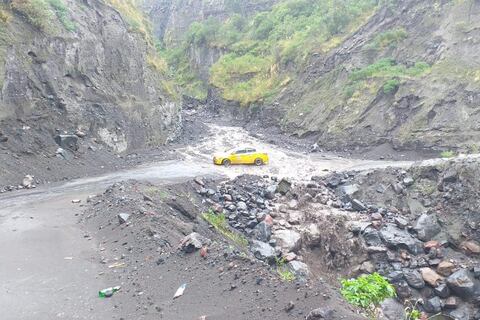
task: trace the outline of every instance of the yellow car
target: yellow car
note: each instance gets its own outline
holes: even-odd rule
[[[228,151],[222,154],[215,154],[213,160],[214,164],[228,166],[232,164],[254,164],[258,166],[268,164],[269,160],[268,154],[263,152],[258,152],[255,148],[247,147],[242,147],[244,148],[239,148]]]

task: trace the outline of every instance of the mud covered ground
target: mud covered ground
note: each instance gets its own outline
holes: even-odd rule
[[[165,186],[129,181],[116,184],[97,197],[92,198],[82,218],[88,235],[100,241],[101,262],[104,266],[101,276],[114,286],[119,285],[123,288],[111,298],[119,318],[128,319],[234,319],[304,319],[312,310],[321,308],[327,319],[360,319],[340,297],[337,291],[319,277],[305,281],[283,281],[274,267],[252,256],[247,248],[229,240],[211,228],[199,215],[208,208],[196,190],[200,187],[194,182]],[[204,238],[203,249],[187,253],[181,247],[182,238],[195,231]],[[176,299],[172,298],[179,286],[187,283],[184,295]],[[127,222],[120,223],[119,213],[129,213]]]

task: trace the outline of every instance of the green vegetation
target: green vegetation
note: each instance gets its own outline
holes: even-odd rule
[[[341,280],[342,287],[341,292],[342,296],[350,303],[363,309],[370,319],[376,319],[376,309],[385,299],[395,297],[396,295],[395,288],[390,284],[386,278],[377,273],[374,273],[369,275],[363,275],[355,279],[346,280],[348,279]]]
[[[192,24],[181,44],[165,49],[168,62],[177,72],[176,78],[181,86],[192,80],[196,73],[191,67],[189,58],[192,48],[207,48],[218,51],[226,52],[210,70],[210,83],[221,90],[225,99],[240,102],[241,105],[247,105],[267,99],[289,82],[291,78],[284,69],[303,63],[309,54],[320,49],[332,49],[341,43],[341,38],[356,29],[377,9],[378,0],[346,0],[342,1],[320,0],[286,0],[276,5],[269,11],[261,12],[251,17],[246,16],[244,2],[237,0],[228,0],[226,4],[232,14],[230,18],[223,22],[212,19]],[[187,90],[201,96],[204,87],[197,82]]]
[[[398,64],[394,59],[386,58],[377,61],[377,62],[366,67],[352,72],[349,77],[350,82],[346,88],[345,91],[347,97],[351,97],[354,92],[364,87],[366,82],[373,80],[378,80],[383,81],[383,91],[387,94],[394,92],[400,84],[400,81],[420,76],[428,72],[431,68],[426,62],[416,62],[413,66],[409,67],[402,64]]]
[[[153,39],[150,22],[146,18],[138,7],[138,0],[107,0],[107,2],[118,11],[129,26],[131,31],[137,32],[142,35],[149,44],[153,45]]]
[[[21,14],[29,23],[43,32],[52,33],[58,30],[55,21],[58,19],[67,31],[75,31],[75,23],[69,18],[68,9],[63,0],[11,0],[11,8]]]
[[[448,151],[442,151],[440,154],[441,158],[452,158],[456,156],[456,153],[455,152],[451,150],[446,150]]]
[[[224,214],[217,214],[211,210],[202,214],[202,218],[208,222],[216,230],[225,237],[230,240],[238,246],[245,249],[248,245],[248,240],[242,235],[230,229],[227,222]]]
[[[50,5],[54,10],[56,14],[57,17],[63,25],[66,30],[70,32],[72,32],[76,30],[76,28],[75,23],[71,20],[69,16],[68,9],[63,0],[47,0]]]
[[[397,44],[407,38],[408,34],[404,28],[395,28],[379,34],[367,45],[367,49],[374,49],[378,50],[379,49],[392,48],[397,46]]]
[[[275,260],[276,265],[278,274],[282,280],[282,281],[289,282],[294,281],[296,277],[294,273],[291,270],[290,271],[286,265],[286,261],[284,257],[280,258],[276,257]]]

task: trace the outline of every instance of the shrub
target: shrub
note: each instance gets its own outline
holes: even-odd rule
[[[383,49],[389,47],[394,47],[400,42],[405,39],[408,35],[407,31],[403,28],[396,28],[381,33],[374,37],[374,38],[367,46],[367,48],[379,49]]]
[[[210,224],[216,230],[225,237],[229,239],[234,242],[238,246],[243,248],[248,246],[248,240],[242,235],[234,231],[230,230],[224,214],[217,214],[211,210],[202,214],[202,218]]]
[[[441,158],[452,158],[456,156],[456,153],[455,152],[451,150],[446,150],[448,151],[442,151],[440,154]]]
[[[42,31],[51,31],[52,29],[51,22],[54,18],[54,14],[46,0],[12,0],[11,5],[12,9],[24,16],[27,21],[32,25],[36,27]]]
[[[393,92],[399,87],[400,83],[400,81],[396,79],[389,79],[383,86],[383,91],[385,94],[389,94]]]
[[[76,27],[75,23],[70,19],[67,6],[63,0],[47,0],[50,5],[54,10],[58,18],[68,32],[69,30],[70,32],[75,31]]]
[[[396,293],[394,287],[390,284],[386,278],[377,273],[374,273],[369,275],[363,275],[355,279],[346,280],[348,279],[341,280],[342,287],[341,292],[342,296],[350,303],[363,309],[371,319],[375,319],[376,309],[385,299],[395,297]]]

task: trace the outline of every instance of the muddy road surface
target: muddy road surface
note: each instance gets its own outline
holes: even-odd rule
[[[96,177],[81,179],[64,184],[47,185],[31,190],[26,190],[0,195],[0,252],[3,258],[0,264],[0,309],[4,320],[29,319],[107,319],[116,318],[114,300],[102,300],[97,297],[98,290],[113,285],[100,276],[100,257],[102,253],[98,240],[85,233],[78,221],[82,211],[81,205],[71,202],[76,199],[85,200],[89,195],[101,192],[108,186],[119,181],[133,179],[161,184],[179,182],[198,176],[235,176],[244,173],[283,176],[299,179],[307,179],[314,175],[322,175],[334,170],[359,170],[392,166],[408,167],[413,162],[400,162],[349,160],[325,154],[304,154],[276,147],[249,135],[241,128],[210,126],[211,135],[193,146],[189,146],[179,150],[184,160],[160,162]],[[214,166],[210,155],[239,145],[251,145],[270,153],[270,165],[261,167],[241,166],[227,168]]]

